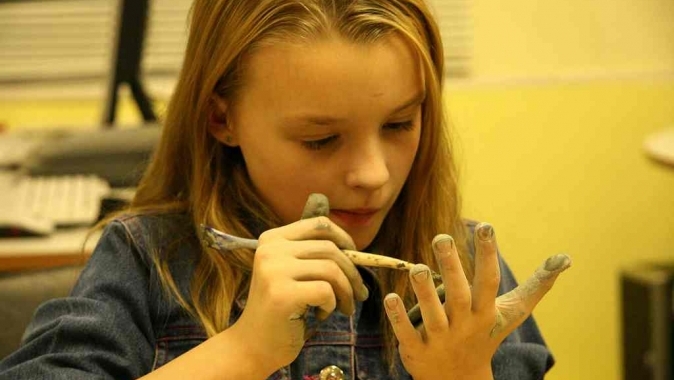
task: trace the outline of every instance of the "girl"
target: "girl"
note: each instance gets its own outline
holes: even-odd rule
[[[529,314],[570,260],[565,256],[552,257],[519,289],[510,271],[498,255],[493,229],[487,224],[466,223],[460,217],[458,189],[448,134],[442,115],[443,52],[437,27],[422,0],[196,0],[192,9],[191,30],[182,72],[168,109],[161,141],[128,210],[110,220],[98,245],[69,298],[46,302],[37,312],[20,349],[1,364],[2,378],[227,379],[540,379],[554,362]],[[222,252],[206,247],[199,227],[202,223],[241,237],[260,239],[257,248]],[[354,266],[341,249],[359,250],[383,254],[419,264],[408,272]],[[300,219],[310,193],[324,193],[332,206],[327,216]],[[430,270],[441,273],[447,292],[444,304],[438,299]],[[418,301],[424,324],[415,328],[405,311]]]

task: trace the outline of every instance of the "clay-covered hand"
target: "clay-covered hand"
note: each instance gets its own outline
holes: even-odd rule
[[[235,324],[230,327],[230,333],[235,333],[258,362],[272,371],[290,363],[296,358],[304,344],[305,324],[304,318],[309,308],[316,307],[316,317],[320,320],[325,319],[336,309],[349,316],[355,311],[355,300],[362,301],[368,297],[368,292],[356,267],[340,249],[356,249],[351,236],[325,216],[315,216],[325,214],[323,201],[316,202],[316,197],[311,195],[300,221],[264,232],[259,238],[259,244],[255,253],[249,294],[242,314]]]
[[[433,242],[433,247],[441,272],[446,291],[444,304],[439,300],[427,266],[419,264],[409,274],[421,311],[423,326],[416,330],[410,321],[401,299],[393,293],[386,296],[384,301],[387,314],[399,343],[399,352],[404,366],[415,380],[436,379],[492,379],[491,360],[500,343],[531,314],[534,308],[553,285],[558,275],[570,266],[572,260],[566,255],[551,256],[525,283],[497,298],[500,276],[495,235],[490,224],[482,223],[476,227],[475,248],[475,276],[471,287],[463,271],[454,242],[449,235],[437,235]]]

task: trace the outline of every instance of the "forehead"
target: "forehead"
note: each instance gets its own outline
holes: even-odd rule
[[[350,42],[338,37],[331,37],[301,44],[277,44],[258,48],[246,61],[244,68],[244,84],[239,95],[241,100],[281,114],[296,111],[314,111],[341,116],[347,115],[355,117],[364,113],[369,114],[394,108],[404,101],[424,91],[424,81],[418,54],[411,45],[397,35],[393,34],[370,43]]]

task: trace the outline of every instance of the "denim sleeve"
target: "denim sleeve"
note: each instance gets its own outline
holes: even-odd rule
[[[0,379],[135,379],[151,371],[153,359],[154,339],[148,297],[150,269],[146,259],[134,244],[124,225],[118,222],[114,222],[106,227],[98,244],[69,297],[47,301],[38,308],[24,335],[23,343],[18,350],[0,362]]]

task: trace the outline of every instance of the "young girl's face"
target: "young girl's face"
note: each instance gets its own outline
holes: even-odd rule
[[[374,43],[366,44],[352,43],[336,37],[303,44],[278,44],[261,48],[250,56],[245,67],[244,82],[235,102],[229,105],[228,128],[241,150],[252,182],[263,199],[287,224],[299,220],[308,195],[316,192],[326,194],[330,203],[330,219],[352,236],[359,250],[371,243],[405,183],[418,149],[421,129],[421,109],[425,94],[424,80],[415,51],[399,36],[391,36]]]

